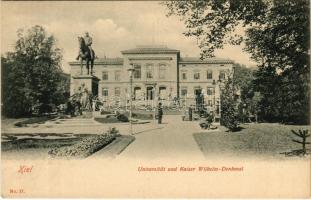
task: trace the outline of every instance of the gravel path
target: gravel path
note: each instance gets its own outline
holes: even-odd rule
[[[152,129],[141,132],[136,132],[135,136],[136,140],[116,159],[136,158],[157,159],[167,158],[165,159],[184,159],[188,158],[195,159],[203,159],[203,155],[195,141],[192,134],[195,132],[203,131],[199,127],[197,122],[189,122],[181,120],[181,116],[177,115],[165,115],[163,119],[163,124],[157,125]]]

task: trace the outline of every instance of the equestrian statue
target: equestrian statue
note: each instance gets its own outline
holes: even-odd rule
[[[81,74],[82,76],[83,65],[83,61],[86,61],[87,74],[90,75],[94,74],[93,73],[93,66],[95,57],[95,53],[91,46],[92,44],[92,37],[90,37],[88,32],[86,32],[84,37],[78,37],[79,47],[79,52],[77,57],[76,60],[79,60],[80,58],[81,64]],[[91,73],[89,70],[89,66],[91,66]]]

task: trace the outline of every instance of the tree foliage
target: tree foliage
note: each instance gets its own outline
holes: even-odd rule
[[[15,51],[7,54],[2,60],[2,98],[4,114],[10,117],[17,117],[30,114],[34,106],[39,106],[39,112],[50,112],[52,104],[56,104],[61,96],[59,92],[59,83],[61,79],[60,75],[62,71],[60,67],[61,55],[61,50],[55,46],[55,40],[53,36],[49,35],[42,27],[37,25],[25,31],[26,30],[21,29],[17,31],[18,38],[15,47]]]
[[[234,64],[234,77],[233,75],[234,82],[239,91],[240,96],[239,99],[238,105],[239,111],[239,120],[244,122],[248,122],[252,121],[251,117],[254,116],[257,123],[258,116],[258,112],[260,109],[260,104],[259,104],[262,99],[262,94],[254,89],[255,73],[256,72],[254,68],[250,68],[243,65],[238,64]]]
[[[199,39],[199,46],[202,51],[202,57],[210,57],[214,55],[214,50],[216,49],[223,48],[224,44],[239,44],[243,41],[243,36],[235,31],[237,26],[246,26],[257,22],[259,23],[265,21],[264,17],[268,6],[263,0],[248,0],[250,1],[242,0],[192,0],[188,1],[166,1],[162,3],[168,8],[168,16],[175,15],[180,16],[182,21],[185,23],[187,30],[184,34],[187,36],[195,37]]]
[[[237,63],[235,63],[233,64],[234,72],[233,77],[235,85],[241,89],[242,90],[246,90],[252,82],[254,79],[254,74],[253,76],[254,70],[254,69],[246,67],[245,65],[241,65]]]
[[[214,56],[215,49],[223,48],[226,43],[239,45],[244,41],[245,47],[243,50],[251,54],[251,58],[258,63],[258,71],[255,75],[255,79],[252,84],[253,94],[258,93],[262,96],[259,105],[261,109],[260,114],[265,120],[270,121],[309,123],[309,107],[310,91],[309,93],[310,69],[309,51],[310,43],[309,39],[310,25],[310,5],[309,0],[191,0],[189,1],[166,1],[162,3],[168,8],[168,15],[175,15],[180,16],[181,20],[185,23],[187,30],[184,35],[198,38],[202,58]]]

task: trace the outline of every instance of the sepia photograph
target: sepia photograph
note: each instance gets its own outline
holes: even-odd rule
[[[1,1],[1,194],[3,198],[219,198],[309,198],[311,194],[310,187],[311,142],[310,135],[310,2],[306,0],[190,0],[186,1]]]

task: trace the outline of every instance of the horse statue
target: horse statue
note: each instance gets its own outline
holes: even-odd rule
[[[93,66],[95,57],[95,53],[94,50],[89,50],[91,49],[87,46],[83,37],[78,37],[79,45],[79,54],[77,58],[76,59],[81,61],[81,74],[82,76],[83,64],[84,59],[86,62],[87,74],[90,75],[88,74],[92,75],[93,73]],[[91,74],[89,71],[89,65],[91,65]]]

